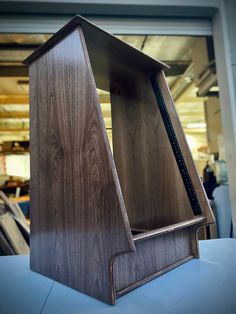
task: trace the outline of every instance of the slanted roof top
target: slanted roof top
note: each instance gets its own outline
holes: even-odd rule
[[[116,73],[120,75],[125,72],[140,71],[148,75],[150,75],[168,67],[167,65],[159,61],[157,61],[125,43],[114,36],[108,33],[82,17],[77,15],[56,33],[46,42],[33,52],[23,63],[29,65],[49,50],[67,34],[71,33],[76,27],[81,27],[84,35],[91,63],[96,81],[100,82],[100,78],[109,74],[110,73]],[[102,88],[107,84],[101,83],[99,88]]]

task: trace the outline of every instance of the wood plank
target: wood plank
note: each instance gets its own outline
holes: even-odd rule
[[[0,105],[22,105],[28,105],[29,103],[29,96],[27,95],[0,95]]]
[[[15,253],[13,249],[5,236],[0,227],[0,251],[5,255],[15,255]]]
[[[11,213],[19,219],[25,226],[27,229],[27,222],[25,217],[19,205],[16,203],[11,202],[11,201],[6,195],[3,191],[0,191],[0,197],[4,202],[7,206],[7,207],[11,212]]]
[[[6,128],[0,127],[0,132],[9,133],[29,132],[29,128],[23,128],[25,129],[21,128],[16,128],[8,127]]]
[[[16,223],[10,213],[6,213],[6,214],[0,216],[0,226],[2,229],[7,238],[10,243],[16,254],[29,254],[29,248],[27,244],[19,230],[16,224]]]
[[[30,229],[29,225],[26,224],[22,222],[22,220],[15,216],[13,216],[14,219],[17,225],[25,240],[28,245],[30,244]]]
[[[16,119],[29,118],[29,112],[27,111],[22,112],[20,111],[1,111],[0,114],[0,119]]]
[[[108,303],[114,303],[115,296],[112,287],[112,279],[109,265],[111,257],[118,252],[134,250],[134,245],[113,159],[108,140],[94,80],[92,74],[85,44],[82,33],[76,29],[30,66],[30,106],[31,122],[30,126],[31,134],[31,177],[30,188],[31,210],[31,268],[34,270]]]
[[[147,240],[147,239],[158,236],[163,235],[167,233],[175,231],[194,225],[198,224],[202,222],[206,221],[206,217],[196,217],[196,218],[186,221],[181,222],[176,224],[171,225],[156,229],[132,236],[135,243],[139,241]]]

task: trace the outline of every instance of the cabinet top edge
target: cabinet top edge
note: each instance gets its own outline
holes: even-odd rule
[[[111,45],[114,46],[120,51],[121,59],[116,62],[122,62],[123,57],[127,54],[137,59],[138,63],[145,63],[148,68],[153,68],[153,72],[160,70],[169,68],[168,65],[160,61],[155,60],[136,49],[125,43],[111,34],[105,31],[81,16],[77,15],[73,18],[59,30],[48,40],[44,43],[38,48],[29,56],[22,62],[26,65],[29,65],[35,61],[44,54],[52,48],[64,37],[69,34],[78,27],[81,27],[85,38],[93,39],[95,47],[102,40],[103,43],[107,43],[104,46],[104,54],[106,54],[105,50]]]

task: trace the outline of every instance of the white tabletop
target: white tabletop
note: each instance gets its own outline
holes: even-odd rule
[[[142,286],[118,299],[115,306],[111,306],[96,300],[77,291],[69,288],[50,279],[33,272],[29,268],[29,260],[28,256],[16,256],[0,257],[0,314],[81,314],[107,314],[111,313],[116,314],[155,314],[236,314],[236,239],[222,239],[220,240],[200,241],[200,246],[201,258],[192,260]]]

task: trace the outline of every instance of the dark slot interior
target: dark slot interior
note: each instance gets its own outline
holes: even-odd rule
[[[151,230],[137,229],[131,228],[131,232],[133,236],[136,235],[150,231]]]

